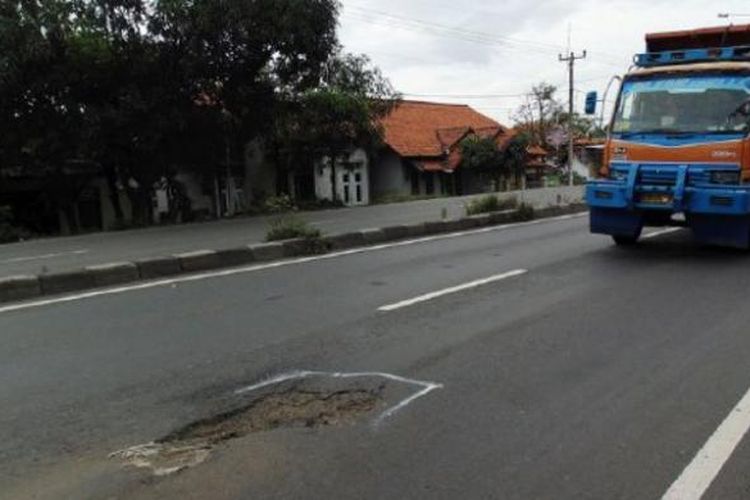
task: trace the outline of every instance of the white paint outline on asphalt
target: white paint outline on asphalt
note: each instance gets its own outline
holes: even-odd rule
[[[255,384],[236,390],[235,395],[243,395],[260,389],[287,381],[303,379],[313,377],[325,377],[345,379],[350,378],[373,378],[378,377],[410,385],[421,387],[422,389],[407,397],[380,413],[372,423],[377,426],[386,419],[391,417],[409,404],[435,390],[444,388],[443,384],[413,379],[383,372],[330,372],[299,370],[281,374]]]
[[[478,229],[443,234],[357,248],[322,255],[290,259],[267,263],[188,275],[173,278],[150,281],[51,298],[0,306],[0,314],[61,303],[65,303],[98,297],[173,285],[229,276],[330,259],[346,256],[408,246],[436,241],[492,232],[552,222],[569,220],[586,216],[587,212],[578,213],[524,222],[494,226]]]
[[[750,389],[748,391],[708,440],[675,482],[671,486],[661,500],[699,500],[703,496],[750,428]]]
[[[65,256],[74,255],[82,255],[90,252],[88,249],[80,249],[82,250],[77,250],[62,252],[28,256],[11,258],[0,260],[0,264],[5,264],[27,262],[37,260],[42,260]]]
[[[378,311],[385,312],[389,312],[432,300],[437,298],[486,285],[528,273],[526,269],[515,270],[472,281],[467,283],[424,294],[419,296],[392,304],[382,306],[378,308]]]
[[[672,227],[650,233],[642,236],[642,239],[650,239],[655,238],[660,236],[674,233],[685,229],[681,227]]]
[[[205,461],[210,455],[214,446],[208,443],[196,443],[180,445],[153,441],[148,443],[130,447],[110,453],[108,458],[117,458],[134,467],[151,469],[155,476],[167,476],[188,468],[196,467]],[[419,390],[384,410],[373,420],[372,425],[376,427],[412,402],[435,390],[444,388],[443,384],[413,379],[382,372],[331,372],[298,370],[281,374],[253,385],[236,390],[234,394],[240,396],[260,389],[287,381],[304,379],[312,377],[326,377],[343,379],[352,378],[383,378],[413,386],[419,387]],[[159,466],[157,459],[163,452],[182,456],[175,465]]]

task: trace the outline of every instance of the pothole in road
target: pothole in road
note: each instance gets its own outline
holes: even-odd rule
[[[127,464],[143,468],[150,468],[158,476],[168,475],[181,470],[198,465],[207,459],[212,449],[221,443],[257,432],[263,432],[286,427],[305,427],[310,428],[348,424],[375,410],[382,402],[381,396],[384,386],[371,388],[329,391],[303,390],[294,388],[261,396],[248,405],[225,413],[192,423],[155,442],[130,448],[113,453],[111,457],[121,459]]]
[[[210,455],[212,450],[223,443],[255,433],[293,427],[317,428],[352,424],[375,414],[374,424],[389,417],[413,401],[442,386],[438,384],[408,379],[383,373],[348,373],[292,372],[236,391],[237,397],[253,397],[249,402],[239,407],[189,424],[156,441],[114,452],[109,457],[121,460],[127,465],[151,469],[156,476],[168,475],[203,463]]]

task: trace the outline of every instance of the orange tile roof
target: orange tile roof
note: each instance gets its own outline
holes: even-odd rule
[[[402,157],[435,157],[444,155],[471,131],[491,137],[507,131],[508,129],[492,119],[478,112],[467,105],[447,104],[405,100],[400,102],[390,114],[382,119],[385,143]]]
[[[526,148],[527,153],[531,155],[538,156],[545,156],[549,154],[545,149],[538,145],[531,145]]]

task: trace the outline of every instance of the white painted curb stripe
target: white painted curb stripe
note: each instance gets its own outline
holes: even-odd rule
[[[386,312],[392,311],[435,299],[447,295],[478,287],[503,280],[525,274],[529,271],[522,269],[516,270],[500,274],[477,280],[471,282],[422,295],[396,303],[380,307],[377,311]]]
[[[745,435],[750,427],[750,390],[749,390],[726,418],[664,495],[662,500],[699,500],[706,492],[712,483]]]
[[[555,217],[541,219],[525,222],[486,227],[480,229],[463,231],[375,245],[321,255],[284,260],[269,263],[201,273],[168,279],[163,279],[116,287],[103,289],[51,298],[19,303],[0,307],[0,314],[61,303],[65,303],[92,298],[172,285],[259,271],[292,265],[296,265],[346,256],[408,246],[435,241],[460,237],[540,224],[550,222],[569,220],[586,216],[588,212],[583,212]]]

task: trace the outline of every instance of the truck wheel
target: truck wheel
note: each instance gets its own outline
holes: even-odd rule
[[[639,237],[637,236],[631,236],[613,235],[612,237],[616,245],[621,246],[631,246],[635,245],[638,241]]]

